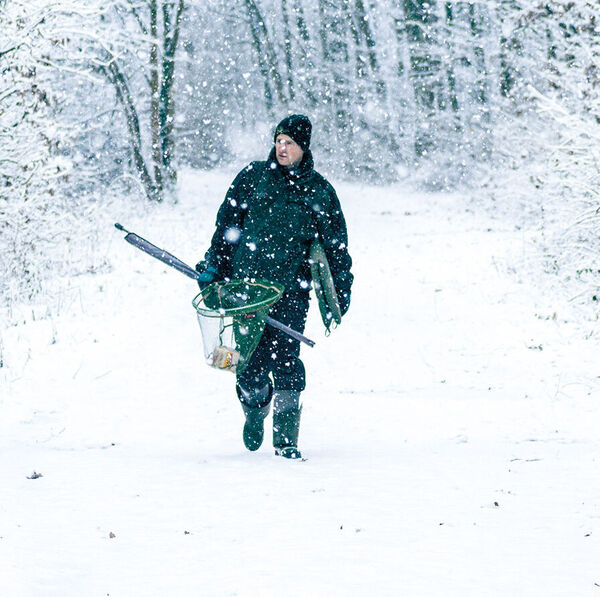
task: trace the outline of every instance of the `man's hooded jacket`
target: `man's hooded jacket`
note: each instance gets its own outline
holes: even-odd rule
[[[342,312],[348,308],[353,277],[350,271],[352,261],[348,253],[346,224],[336,192],[328,181],[314,170],[312,154],[308,149],[297,168],[289,169],[278,164],[273,147],[267,161],[252,162],[237,175],[229,189],[217,215],[216,229],[204,261],[197,269],[202,270],[210,267],[216,270],[218,279],[263,279],[281,283],[288,293],[309,289],[311,277],[309,259],[310,244],[316,239],[322,244],[329,264]]]

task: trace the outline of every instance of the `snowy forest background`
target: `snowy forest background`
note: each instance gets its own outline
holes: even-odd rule
[[[314,150],[319,170],[332,179],[386,185],[400,181],[429,190],[451,190],[470,195],[475,209],[499,210],[514,219],[515,227],[532,221],[530,243],[536,247],[520,273],[545,272],[556,290],[594,319],[599,280],[600,54],[598,1],[534,0],[441,1],[437,0],[95,0],[0,0],[0,304],[10,323],[15,305],[38,301],[55,310],[73,275],[110,269],[103,246],[119,213],[148,210],[159,202],[176,202],[178,174],[184,169],[241,168],[247,159],[265,159],[273,125],[288,112],[307,112],[315,123]]]

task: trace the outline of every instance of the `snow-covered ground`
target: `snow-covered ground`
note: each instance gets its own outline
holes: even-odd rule
[[[212,370],[203,363],[200,333],[191,304],[196,283],[127,245],[115,229],[105,231],[114,238],[109,250],[112,272],[75,279],[59,314],[51,318],[30,317],[2,332],[4,366],[0,371],[0,594],[12,597],[118,596],[346,596],[351,595],[427,597],[478,596],[600,596],[600,516],[598,346],[551,308],[553,297],[540,297],[536,283],[519,283],[505,272],[527,249],[522,230],[478,211],[458,195],[410,193],[401,187],[375,188],[338,184],[348,223],[356,279],[351,308],[341,326],[326,339],[314,304],[306,332],[318,345],[303,350],[308,376],[300,441],[305,461],[293,462],[274,457],[268,439],[256,454],[245,451],[241,439],[243,416],[233,391],[234,375]],[[193,265],[204,252],[230,175],[188,173],[184,180],[179,204],[161,206],[122,224]]]

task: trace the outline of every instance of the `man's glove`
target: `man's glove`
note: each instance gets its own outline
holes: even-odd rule
[[[218,273],[216,269],[208,265],[204,262],[200,262],[194,267],[199,273],[197,280],[200,290],[202,290],[216,280]]]

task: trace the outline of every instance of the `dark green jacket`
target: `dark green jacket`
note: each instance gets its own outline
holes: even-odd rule
[[[238,174],[231,185],[217,215],[216,228],[203,266],[215,268],[220,279],[265,279],[283,284],[287,292],[308,289],[311,278],[308,255],[311,242],[317,238],[324,247],[343,313],[347,310],[353,277],[350,271],[352,262],[348,252],[346,223],[335,191],[329,182],[314,170],[311,152],[307,150],[297,170],[289,170],[277,164],[274,148],[266,162],[253,162]]]

